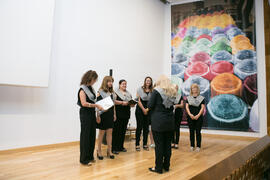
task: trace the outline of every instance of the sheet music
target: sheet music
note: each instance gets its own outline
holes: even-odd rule
[[[101,100],[96,102],[96,104],[98,104],[103,107],[103,108],[105,111],[109,109],[113,106],[114,106],[114,102],[112,100],[110,96],[107,97]]]

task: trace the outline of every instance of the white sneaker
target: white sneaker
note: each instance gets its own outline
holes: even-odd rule
[[[194,147],[190,147],[190,151],[194,151]]]
[[[200,148],[198,146],[196,149],[196,152],[200,152]]]
[[[155,144],[151,144],[150,146],[151,148],[155,148]]]

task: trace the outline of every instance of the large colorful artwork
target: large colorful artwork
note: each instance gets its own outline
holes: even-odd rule
[[[254,3],[252,0],[224,1],[207,0],[187,4],[173,5],[171,8],[171,16],[172,28],[171,42],[172,48],[171,71],[172,81],[178,85],[184,98],[188,96],[191,84],[196,83],[200,86],[200,90],[206,101],[206,110],[204,114],[204,128],[226,130],[259,132],[259,127],[257,93],[257,62],[255,42],[255,26]],[[186,116],[185,111],[181,125],[187,125]]]

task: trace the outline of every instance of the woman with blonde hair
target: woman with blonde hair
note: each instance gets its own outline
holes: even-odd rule
[[[150,98],[148,105],[147,111],[149,111],[151,116],[151,123],[153,136],[155,143],[155,167],[149,169],[151,172],[162,173],[164,168],[165,171],[169,171],[170,164],[171,150],[171,142],[174,129],[174,121],[173,108],[176,97],[177,92],[176,91],[176,85],[172,84],[169,78],[163,75],[158,80]]]
[[[104,112],[97,111],[97,127],[99,130],[98,141],[98,145],[97,156],[99,160],[103,160],[103,156],[101,154],[101,146],[103,138],[105,132],[106,130],[106,134],[107,146],[108,146],[107,151],[107,155],[110,159],[114,159],[114,157],[112,154],[112,133],[114,122],[116,119],[115,107],[113,105],[111,108]],[[110,96],[114,101],[115,97],[113,89],[113,83],[114,79],[110,76],[105,76],[103,80],[97,96],[97,100],[101,100],[105,98]]]
[[[190,88],[190,94],[187,98],[186,109],[188,116],[188,122],[190,133],[190,146],[191,144],[190,150],[193,151],[194,151],[195,145],[195,133],[196,131],[196,136],[197,146],[196,151],[199,152],[201,147],[201,130],[203,122],[203,114],[205,106],[205,102],[204,97],[200,95],[200,89],[198,85],[196,84],[192,84]]]

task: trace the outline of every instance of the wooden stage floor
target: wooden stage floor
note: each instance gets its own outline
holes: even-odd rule
[[[112,160],[107,158],[103,160],[98,160],[91,166],[82,166],[79,162],[79,147],[78,143],[71,143],[67,145],[57,146],[52,146],[44,148],[27,148],[23,150],[7,151],[0,151],[0,180],[16,180],[18,179],[29,180],[51,179],[49,180],[74,179],[85,179],[89,180],[98,179],[112,180],[113,179],[130,180],[134,179],[139,180],[145,179],[182,180],[188,179],[205,170],[220,161],[245,147],[256,140],[256,138],[237,137],[210,135],[203,135],[202,142],[202,148],[201,152],[189,152],[189,140],[188,133],[181,133],[180,147],[178,150],[172,149],[171,168],[170,172],[164,173],[161,175],[149,172],[148,168],[154,166],[154,148],[147,151],[135,152],[134,140],[124,142],[128,152],[122,153],[116,156],[116,159]],[[104,146],[103,155],[105,155],[106,150]]]

